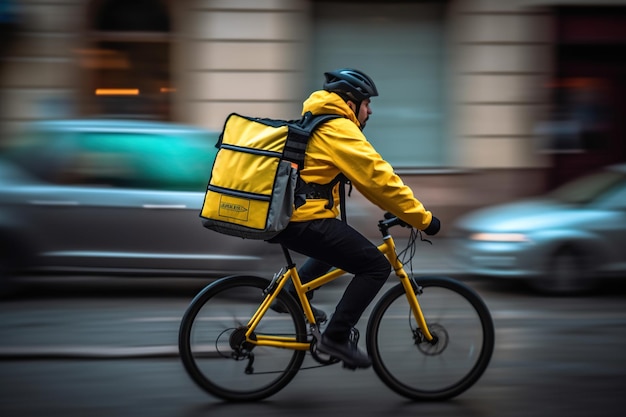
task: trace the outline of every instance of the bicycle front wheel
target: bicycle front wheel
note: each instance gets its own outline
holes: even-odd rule
[[[430,333],[437,338],[435,342],[426,341],[411,311],[403,287],[399,284],[385,293],[374,308],[368,324],[366,344],[376,373],[387,386],[401,395],[414,400],[445,400],[458,395],[473,385],[485,371],[492,355],[495,341],[493,322],[487,307],[475,291],[458,281],[441,277],[429,277],[417,280],[423,292],[417,295]]]
[[[287,385],[297,373],[307,352],[281,348],[258,346],[246,340],[247,324],[265,297],[264,292],[270,282],[263,278],[248,276],[232,276],[215,281],[202,290],[193,300],[184,314],[179,331],[179,351],[185,368],[194,381],[207,392],[220,398],[233,401],[247,401],[258,400],[271,396]],[[269,309],[258,325],[252,339],[258,334],[289,337],[304,343],[307,337],[303,313],[291,296],[281,292],[278,298],[288,310],[288,314],[280,314]]]

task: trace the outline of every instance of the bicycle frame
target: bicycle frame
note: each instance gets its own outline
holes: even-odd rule
[[[298,350],[308,350],[311,342],[297,342],[294,337],[289,337],[258,334],[255,330],[263,317],[287,282],[291,279],[304,312],[309,323],[315,324],[315,319],[308,299],[306,294],[338,278],[347,272],[339,269],[334,269],[323,275],[305,284],[301,282],[295,265],[292,261],[286,249],[284,249],[288,263],[287,270],[279,272],[272,281],[276,283],[276,288],[269,292],[256,312],[247,324],[246,341],[259,346],[268,346]],[[432,341],[433,337],[429,330],[418,300],[413,288],[412,282],[397,255],[394,238],[386,233],[383,237],[383,243],[377,247],[388,259],[394,270],[395,275],[400,279],[413,315],[426,341]]]

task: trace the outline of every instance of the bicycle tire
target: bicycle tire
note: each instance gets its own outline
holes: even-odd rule
[[[231,401],[253,401],[263,399],[275,394],[287,385],[297,373],[307,352],[295,350],[250,345],[245,342],[245,330],[246,324],[260,305],[270,281],[263,278],[251,276],[230,276],[213,282],[199,292],[189,305],[182,319],[179,331],[179,351],[184,367],[195,383],[207,392],[219,398]],[[307,334],[303,313],[294,298],[282,291],[277,297],[287,308],[288,314],[276,313],[270,309],[259,323],[256,333],[294,336],[298,342],[306,342]],[[247,372],[252,365],[255,371]]]
[[[412,400],[446,400],[463,393],[479,379],[489,364],[495,344],[495,332],[491,315],[485,303],[475,291],[461,282],[445,277],[424,277],[416,280],[423,293],[417,295],[430,332],[439,339],[435,344],[420,339],[418,326],[410,310],[403,286],[399,284],[393,287],[382,296],[373,309],[367,327],[366,343],[374,369],[380,379],[393,391]]]

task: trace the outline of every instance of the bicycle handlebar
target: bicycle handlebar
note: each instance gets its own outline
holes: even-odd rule
[[[396,216],[391,213],[387,212],[384,215],[384,219],[379,221],[378,225],[379,229],[385,237],[388,233],[388,229],[395,226],[399,226],[409,228],[413,227]]]

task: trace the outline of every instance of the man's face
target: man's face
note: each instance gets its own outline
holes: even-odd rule
[[[361,105],[359,109],[359,113],[357,117],[361,125],[361,130],[364,128],[369,118],[369,117],[372,113],[371,107],[370,106],[371,102],[369,99],[365,99],[367,100],[362,101]]]

